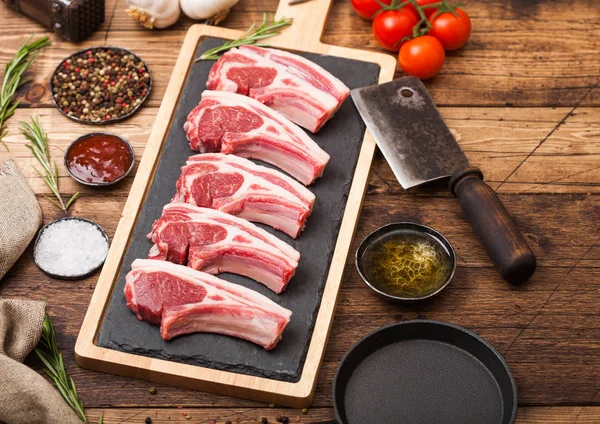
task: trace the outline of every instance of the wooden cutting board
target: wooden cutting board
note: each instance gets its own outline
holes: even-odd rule
[[[77,361],[80,366],[100,371],[224,394],[297,407],[309,406],[314,393],[317,375],[323,356],[332,321],[345,263],[358,217],[375,148],[375,142],[368,133],[361,132],[355,160],[356,165],[342,210],[339,224],[335,228],[335,239],[324,271],[324,281],[320,303],[315,302],[305,349],[302,353],[299,371],[292,379],[281,378],[275,373],[255,373],[186,361],[165,360],[162,356],[141,354],[133,349],[111,346],[111,338],[106,334],[119,332],[120,319],[113,311],[125,311],[122,305],[115,306],[115,302],[122,301],[122,277],[128,269],[132,242],[139,239],[140,221],[146,220],[148,196],[152,196],[165,161],[165,147],[181,123],[181,106],[192,83],[204,86],[206,80],[190,82],[194,60],[204,42],[215,42],[209,38],[236,39],[243,32],[195,24],[189,29],[169,84],[111,246],[109,254],[99,279],[75,347]],[[335,62],[332,66],[347,66],[344,72],[353,75],[368,71],[371,75],[365,81],[385,83],[393,78],[396,62],[394,56],[322,44],[320,38],[332,0],[314,0],[293,6],[281,2],[276,17],[294,17],[294,24],[278,36],[267,41],[274,47],[319,55],[316,60],[326,63]],[[337,130],[341,145],[345,135],[344,127]],[[113,322],[109,329],[103,328],[103,323],[109,317]],[[140,323],[140,330],[152,331],[146,323]],[[345,108],[354,108],[349,98]],[[176,171],[181,164],[174,163],[173,167]],[[179,343],[185,343],[186,339],[180,338]]]

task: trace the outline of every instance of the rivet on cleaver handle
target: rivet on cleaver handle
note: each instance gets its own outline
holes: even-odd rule
[[[467,159],[443,120],[427,90],[420,80],[413,77],[404,77],[388,83],[352,90],[352,97],[358,110],[401,185],[405,189],[442,178],[451,177],[451,190],[457,197],[465,216],[503,278],[515,285],[528,280],[536,269],[536,258],[510,216],[492,189],[483,182],[483,176],[479,169],[470,167]]]

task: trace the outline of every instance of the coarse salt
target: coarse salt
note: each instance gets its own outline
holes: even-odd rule
[[[99,267],[104,261],[107,255],[109,244],[103,233],[94,223],[75,218],[69,218],[54,222],[43,229],[36,244],[34,254],[36,263],[44,271],[58,276],[71,277],[83,276]]]

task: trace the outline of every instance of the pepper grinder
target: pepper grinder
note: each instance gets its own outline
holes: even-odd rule
[[[1,0],[13,9],[31,18],[57,34],[68,41],[77,42],[82,41],[99,28],[104,21],[105,9],[105,0]]]

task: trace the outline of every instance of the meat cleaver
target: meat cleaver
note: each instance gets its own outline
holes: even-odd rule
[[[449,178],[449,190],[456,196],[465,216],[503,278],[512,284],[520,284],[532,276],[536,268],[536,258],[514,222],[494,192],[483,180],[483,174],[478,168],[469,166],[469,162],[443,120],[423,83],[415,77],[404,77],[388,83],[352,90],[352,97],[360,114],[402,187],[406,189],[444,178]]]

